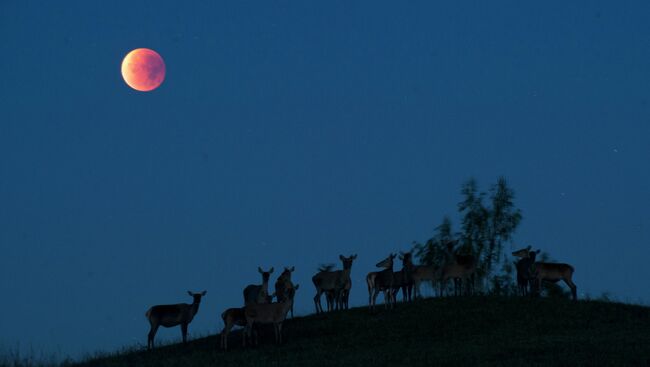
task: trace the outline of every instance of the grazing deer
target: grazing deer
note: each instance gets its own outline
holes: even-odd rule
[[[448,279],[454,279],[454,295],[460,295],[462,292],[462,287],[463,283],[467,282],[467,293],[470,294],[474,292],[474,276],[477,266],[476,258],[472,255],[454,255],[454,258],[452,262],[447,264],[440,269],[440,295],[443,296]]]
[[[543,281],[556,282],[563,280],[565,283],[571,290],[573,300],[577,300],[577,286],[573,283],[572,278],[575,269],[570,265],[565,263],[536,262],[536,255],[541,251],[539,250],[529,252],[529,256],[533,263],[532,267],[530,270],[534,283],[534,287],[538,293],[539,292]]]
[[[275,292],[278,302],[284,301],[288,295],[289,289],[293,288],[293,284],[291,280],[291,275],[294,270],[295,272],[295,267],[290,267],[292,268],[285,267],[283,271],[276,281],[275,286]],[[293,319],[293,304],[290,311],[291,312],[291,316]]]
[[[412,292],[414,283],[413,278],[414,266],[412,262],[412,256],[411,252],[400,252],[399,258],[402,262],[403,266],[399,272],[394,272],[393,277],[394,282],[393,287],[393,299],[397,299],[395,298],[397,293],[401,288],[403,296],[403,302],[412,301]]]
[[[395,302],[394,299],[393,286],[394,282],[393,271],[393,261],[396,255],[391,253],[387,258],[376,264],[376,267],[385,268],[382,271],[369,273],[366,278],[369,293],[370,309],[374,309],[376,302],[376,298],[380,291],[384,292],[385,308],[393,308]]]
[[[188,291],[188,293],[193,299],[193,304],[187,304],[157,305],[148,309],[145,315],[150,324],[150,330],[147,343],[148,349],[154,348],[154,337],[160,325],[167,328],[181,325],[183,343],[187,343],[187,332],[188,326],[198,311],[201,299],[207,292],[195,293]]]
[[[340,303],[342,293],[350,279],[350,274],[353,261],[357,258],[356,253],[346,258],[342,254],[339,257],[343,265],[343,270],[333,271],[321,268],[317,274],[312,277],[312,281],[316,288],[317,292],[314,298],[315,305],[317,314],[324,312],[320,302],[321,294],[331,291],[333,292],[336,306]],[[330,306],[328,304],[328,311],[331,311]]]
[[[269,303],[270,301],[268,298],[268,284],[270,276],[273,272],[274,268],[272,266],[268,272],[264,272],[259,266],[258,271],[262,276],[262,285],[249,285],[244,289],[243,293],[245,304],[246,305],[250,303]]]
[[[238,326],[245,327],[246,323],[245,312],[244,313],[245,307],[239,308],[230,308],[223,312],[221,316],[224,323],[224,329],[222,330],[220,339],[221,341],[221,348],[227,351],[227,344],[228,336],[231,330],[234,326]]]
[[[286,316],[292,306],[295,294],[299,287],[298,285],[287,290],[287,297],[281,302],[266,304],[250,304],[244,307],[244,312],[246,323],[246,328],[243,335],[242,343],[245,347],[247,336],[252,344],[258,345],[257,334],[253,342],[253,329],[254,324],[274,324],[275,340],[277,344],[282,344],[282,324],[286,318]]]

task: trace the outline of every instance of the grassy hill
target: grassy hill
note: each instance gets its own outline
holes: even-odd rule
[[[286,342],[277,348],[273,343],[272,328],[260,333],[260,347],[242,350],[240,333],[231,334],[230,349],[227,353],[217,349],[218,335],[191,341],[187,346],[171,345],[152,351],[136,351],[87,361],[76,366],[362,366],[514,366],[557,365],[616,366],[650,366],[650,308],[639,306],[592,301],[573,302],[560,299],[542,299],[487,297],[450,298],[430,299],[409,304],[399,304],[393,312],[380,308],[373,312],[365,308],[297,318],[287,321],[284,326]]]

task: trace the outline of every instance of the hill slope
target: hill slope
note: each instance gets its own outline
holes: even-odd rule
[[[638,306],[590,301],[574,302],[556,299],[540,299],[488,297],[430,299],[409,304],[399,304],[395,310],[387,311],[381,307],[374,312],[361,308],[321,315],[296,318],[285,323],[286,342],[280,348],[273,345],[272,328],[260,334],[260,347],[242,350],[240,333],[231,334],[230,344],[233,348],[226,353],[217,349],[218,335],[192,341],[187,346],[171,345],[151,352],[139,351],[87,361],[77,366],[334,366],[407,365],[411,366],[454,365],[488,366],[545,365],[587,365],[591,366],[612,365],[650,365],[650,308]]]

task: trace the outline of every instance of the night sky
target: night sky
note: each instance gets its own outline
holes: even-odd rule
[[[337,263],[339,254],[359,254],[352,268],[352,306],[367,303],[364,275],[391,251],[408,250],[413,240],[426,241],[445,215],[450,215],[457,230],[461,184],[473,176],[485,190],[503,174],[515,190],[524,218],[507,250],[531,244],[574,266],[579,298],[607,293],[623,302],[647,303],[650,248],[648,209],[650,202],[650,5],[647,1],[523,2],[519,1],[389,2],[238,1],[226,4],[162,1],[1,1],[0,7],[0,348],[26,348],[75,356],[145,343],[149,325],[143,313],[153,304],[191,302],[186,290],[208,292],[190,329],[190,338],[220,332],[222,310],[242,304],[242,288],[261,279],[256,267],[275,267],[272,283],[283,266],[295,266],[294,283],[301,283],[295,310],[300,314],[312,313],[314,289],[310,279],[320,263]],[[126,86],[119,71],[122,59],[132,48],[153,48],[164,58],[168,75],[160,88],[144,94]],[[179,327],[159,330],[160,340],[179,340]]]

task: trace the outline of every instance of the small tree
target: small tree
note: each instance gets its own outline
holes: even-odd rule
[[[514,206],[514,191],[508,187],[505,177],[500,177],[495,185],[491,187],[490,192],[491,208],[490,208],[488,224],[488,242],[484,260],[486,269],[486,275],[490,275],[494,265],[500,262],[503,251],[503,244],[511,240],[512,236],[522,219],[521,211]]]
[[[473,255],[477,258],[479,262],[477,270],[479,278],[483,278],[487,272],[484,260],[484,254],[488,232],[489,211],[483,204],[485,194],[478,191],[477,184],[475,179],[470,179],[461,187],[461,194],[465,199],[458,204],[458,209],[462,217],[460,237],[460,252]]]
[[[489,195],[478,190],[476,180],[470,179],[462,186],[461,193],[464,199],[457,205],[462,217],[462,231],[459,235],[462,241],[460,251],[474,255],[478,259],[477,275],[480,280],[489,280],[494,289],[508,282],[509,275],[507,271],[508,267],[502,268],[502,273],[498,279],[489,279],[502,259],[504,243],[510,241],[514,232],[521,221],[522,217],[520,210],[514,206],[514,191],[509,187],[505,178],[500,177],[495,185],[490,188]],[[483,204],[488,196],[490,207]]]
[[[423,244],[414,241],[414,250],[421,263],[429,265],[433,264],[442,265],[449,261],[449,250],[447,246],[455,238],[459,238],[460,246],[455,250],[462,254],[471,254],[477,258],[477,276],[482,286],[487,280],[493,290],[506,293],[513,287],[512,274],[513,270],[511,264],[503,263],[499,274],[492,276],[503,257],[503,247],[512,237],[522,218],[521,211],[514,206],[514,191],[509,187],[505,178],[501,177],[489,190],[489,194],[479,191],[476,180],[472,178],[463,184],[461,189],[462,201],[458,203],[458,209],[461,216],[461,231],[455,235],[452,231],[452,223],[449,217],[444,217],[443,221],[435,230],[435,235]],[[487,200],[490,206],[484,205]]]
[[[452,224],[451,219],[447,216],[445,216],[441,224],[435,228],[435,235],[423,244],[418,243],[415,241],[413,242],[414,248],[414,252],[416,256],[422,264],[431,265],[433,264],[440,265],[444,264],[447,260],[448,253],[446,246],[448,242],[453,240]]]

